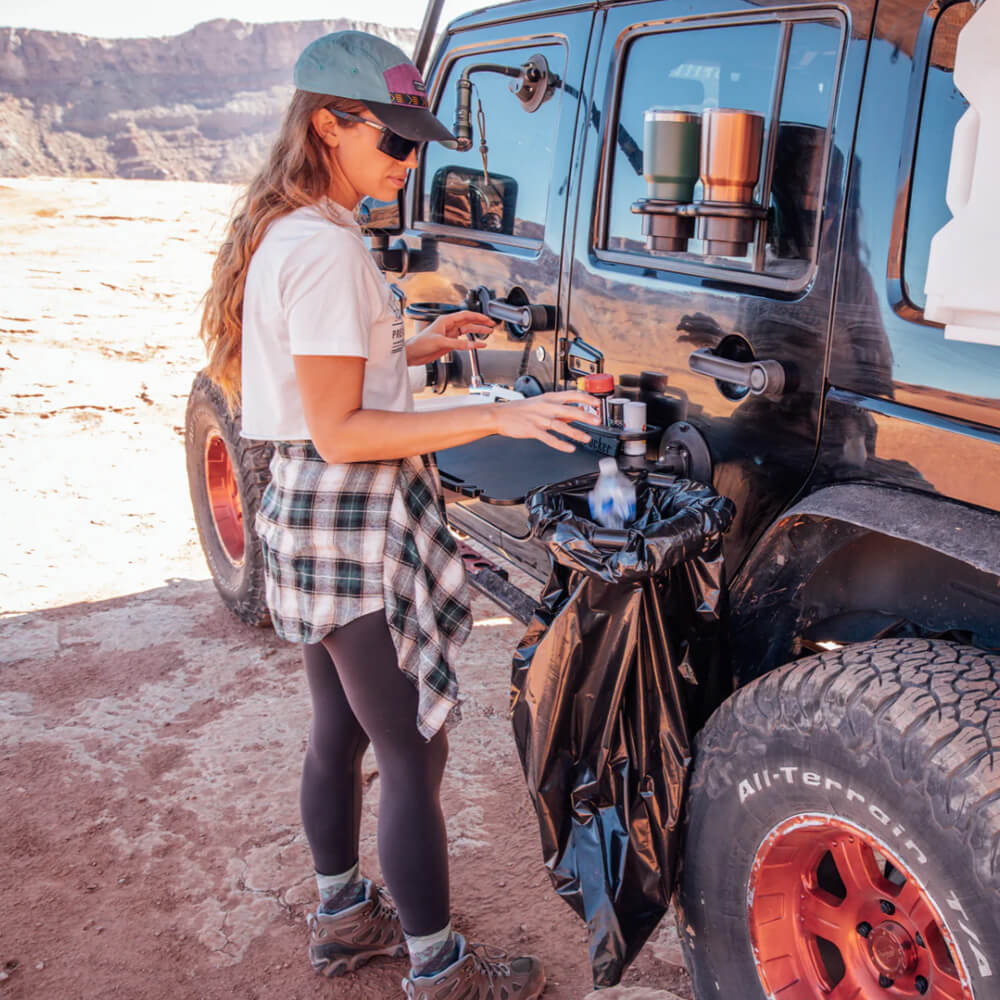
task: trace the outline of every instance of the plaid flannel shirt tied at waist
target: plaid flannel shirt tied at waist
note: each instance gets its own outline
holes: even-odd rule
[[[418,729],[428,740],[438,731],[457,700],[457,682],[451,662],[472,628],[464,565],[446,524],[436,466],[428,455],[391,461],[327,464],[309,442],[277,442],[271,464],[271,481],[263,496],[255,522],[264,555],[267,600],[276,634],[291,642],[317,643],[335,628],[383,607],[401,668],[418,689]]]

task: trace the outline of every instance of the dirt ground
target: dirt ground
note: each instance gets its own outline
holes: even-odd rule
[[[30,179],[0,181],[0,503],[7,527],[0,535],[0,965],[0,997],[205,1000],[397,998],[405,961],[382,961],[337,981],[314,977],[305,958],[305,915],[314,903],[310,860],[298,823],[297,782],[309,717],[307,692],[294,647],[234,620],[217,597],[198,544],[187,491],[182,428],[187,391],[203,357],[196,335],[198,302],[235,190],[224,186],[160,182]],[[591,992],[583,926],[551,889],[541,863],[537,832],[506,717],[510,657],[523,629],[483,598],[475,599],[475,629],[457,667],[463,690],[463,719],[451,732],[451,756],[442,794],[449,826],[454,924],[471,939],[540,955],[549,971],[549,1000],[578,1000]],[[691,995],[669,916],[610,998],[664,1000]],[[364,871],[379,878],[375,839],[378,777],[370,758],[360,857]]]

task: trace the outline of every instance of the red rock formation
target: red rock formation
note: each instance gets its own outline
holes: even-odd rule
[[[411,52],[417,31],[344,20],[252,24],[222,19],[203,23],[183,34],[168,37],[112,40],[30,29],[0,28],[0,175],[17,176],[32,174],[109,176],[229,181],[244,180],[261,161],[291,91],[291,69],[297,55],[309,41],[327,32],[349,28],[372,31]]]

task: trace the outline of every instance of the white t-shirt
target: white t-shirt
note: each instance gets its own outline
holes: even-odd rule
[[[295,378],[293,354],[365,357],[362,408],[406,412],[414,408],[406,361],[403,321],[398,301],[371,256],[352,214],[331,200],[327,205],[338,222],[334,222],[317,206],[301,208],[272,223],[250,261],[245,285],[242,336],[242,436],[270,440],[304,440],[310,437]]]

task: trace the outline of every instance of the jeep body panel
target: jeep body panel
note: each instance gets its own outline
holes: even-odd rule
[[[712,454],[714,486],[737,503],[738,520],[727,540],[740,676],[750,677],[797,654],[794,637],[822,625],[830,639],[875,636],[890,618],[927,630],[959,630],[996,642],[988,617],[989,573],[966,548],[939,546],[941,532],[960,538],[972,505],[984,531],[1000,505],[1000,354],[983,345],[947,341],[918,309],[919,253],[926,253],[934,211],[914,219],[912,245],[907,245],[914,186],[928,169],[943,201],[941,176],[942,116],[961,114],[949,99],[948,49],[954,47],[962,1],[884,6],[865,0],[834,4],[763,5],[716,0],[679,8],[674,0],[559,5],[525,0],[469,13],[448,27],[429,75],[435,107],[455,84],[448,67],[467,53],[558,42],[565,49],[565,81],[544,232],[536,243],[492,242],[476,231],[448,232],[425,223],[421,176],[409,190],[407,243],[438,264],[398,279],[409,301],[459,302],[471,286],[487,285],[499,296],[520,285],[534,303],[559,306],[557,329],[518,339],[499,328],[482,359],[486,377],[511,384],[519,374],[532,373],[546,389],[560,384],[559,347],[577,334],[605,354],[605,369],[617,376],[651,370],[667,373],[678,414],[705,436]],[[826,159],[818,246],[805,277],[787,282],[728,269],[607,249],[609,171],[622,137],[614,128],[624,52],[631,40],[654,33],[754,24],[792,25],[818,19],[841,33]],[[728,398],[713,381],[690,371],[687,358],[695,348],[717,348],[730,334],[743,338],[757,359],[777,359],[789,374],[790,388],[780,397]],[[528,536],[523,506],[499,507],[465,499],[448,507],[453,524],[542,580],[548,557]],[[850,601],[828,582],[835,566],[856,582],[866,560],[897,560],[903,576],[868,567],[878,587],[854,586]],[[855,484],[869,484],[868,507],[894,511],[893,526],[859,513]],[[790,601],[778,624],[768,587]],[[964,588],[939,583],[967,572],[978,576]],[[922,114],[929,114],[928,140],[919,140]],[[937,587],[933,613],[921,602]],[[865,601],[878,605],[864,621]]]
[[[804,651],[798,638],[844,644],[912,629],[925,634],[964,632],[985,648],[1000,648],[1000,518],[932,495],[861,483],[844,483],[815,491],[783,514],[767,531],[730,585],[733,668],[741,684],[795,658]]]

